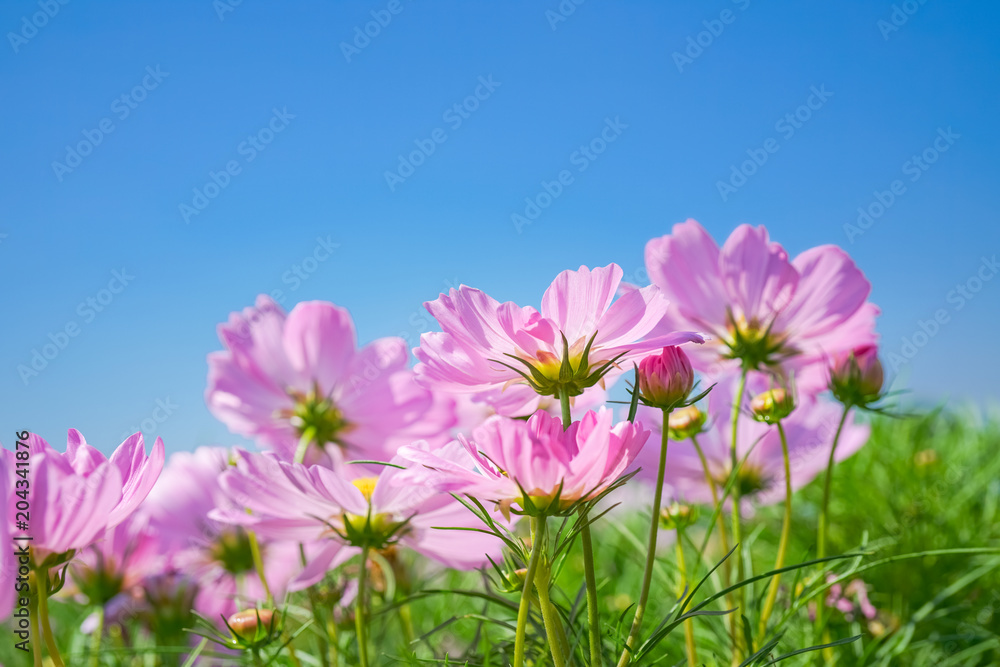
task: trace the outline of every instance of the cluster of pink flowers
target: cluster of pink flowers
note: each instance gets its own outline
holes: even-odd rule
[[[461,500],[468,496],[506,531],[525,515],[536,519],[586,510],[641,465],[641,476],[664,485],[675,500],[709,504],[739,463],[736,497],[749,508],[783,499],[786,479],[782,441],[753,398],[780,389],[791,397],[783,422],[791,463],[791,486],[798,489],[826,469],[835,432],[839,435],[838,460],[858,450],[868,438],[867,428],[848,417],[838,426],[842,405],[864,407],[878,399],[882,384],[869,283],[845,253],[832,245],[810,249],[792,260],[762,227],[740,226],[720,248],[697,222],[687,221],[645,247],[650,287],[625,285],[618,265],[563,271],[543,293],[539,309],[496,300],[466,285],[425,304],[442,330],[422,334],[413,369],[403,339],[382,337],[358,349],[353,321],[345,309],[326,302],[301,302],[287,314],[266,295],[218,327],[223,350],[208,355],[207,407],[234,433],[254,440],[263,452],[212,447],[174,454],[164,468],[164,444],[158,440],[147,458],[140,433],[123,442],[108,460],[71,430],[64,455],[31,436],[32,569],[66,584],[63,594],[105,607],[105,618],[146,617],[183,616],[191,607],[216,623],[242,609],[280,605],[287,593],[310,587],[358,554],[409,549],[446,568],[471,569],[505,558],[503,534],[461,529],[482,529],[481,517]],[[638,412],[604,406],[607,388],[636,365]],[[15,493],[13,452],[4,450],[0,496]],[[659,441],[664,428],[674,437],[662,478],[657,480]],[[701,409],[691,403],[697,377],[711,390]],[[14,603],[6,586],[0,592],[0,617],[9,614]],[[15,526],[12,509],[0,532]]]

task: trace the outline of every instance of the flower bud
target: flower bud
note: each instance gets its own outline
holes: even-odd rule
[[[877,400],[881,393],[884,381],[884,371],[877,355],[877,347],[873,345],[865,345],[835,359],[830,370],[830,388],[836,398],[844,404],[864,406]]]
[[[787,417],[795,408],[794,399],[791,393],[782,388],[775,388],[754,396],[751,402],[751,409],[756,420],[768,423],[775,423]]]
[[[249,609],[232,614],[226,622],[239,639],[252,644],[260,642],[268,637],[274,629],[275,618],[273,610],[267,609]]]
[[[672,440],[679,441],[686,440],[701,433],[707,417],[698,407],[692,405],[672,411],[668,419],[669,436]]]
[[[664,348],[660,354],[646,357],[639,363],[639,386],[640,396],[646,404],[663,409],[672,408],[685,400],[692,390],[694,381],[692,368],[687,356],[679,346],[669,346]]]
[[[664,526],[669,529],[685,528],[693,524],[696,520],[698,515],[698,511],[696,506],[681,502],[675,501],[669,505],[661,509],[661,521]]]
[[[520,592],[523,588],[527,574],[527,568],[521,568],[503,573],[504,583],[503,591],[510,593]]]

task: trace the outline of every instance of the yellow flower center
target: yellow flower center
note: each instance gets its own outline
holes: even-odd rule
[[[362,494],[369,503],[371,502],[374,491],[378,481],[378,477],[364,477],[353,480],[353,484]]]

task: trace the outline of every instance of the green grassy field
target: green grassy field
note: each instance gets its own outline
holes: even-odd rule
[[[762,664],[798,649],[859,635],[860,639],[832,650],[837,665],[1000,665],[1000,553],[926,553],[1000,547],[1000,421],[962,413],[937,413],[904,419],[875,418],[871,440],[860,453],[838,466],[834,473],[830,554],[857,553],[857,557],[827,562],[827,570],[864,581],[878,616],[873,620],[832,610],[828,637],[815,636],[807,605],[799,596],[819,584],[817,565],[786,573],[772,622],[785,620],[762,637],[757,635],[759,609],[767,588],[766,579],[747,587],[747,624],[756,649],[778,639],[754,664]],[[378,664],[508,665],[518,596],[489,588],[481,574],[441,573],[410,583],[411,599],[402,607],[404,581],[395,581],[396,603],[378,602],[371,623]],[[616,663],[623,630],[615,631],[619,617],[626,628],[632,616],[627,612],[639,589],[648,516],[623,511],[595,525],[595,544],[606,634],[604,665]],[[578,664],[586,664],[586,608],[581,587],[582,565],[576,548],[562,565],[554,600],[561,608]],[[96,665],[178,665],[185,660],[155,648],[153,638],[126,628],[124,635],[113,628],[97,659]],[[645,636],[675,609],[679,589],[675,540],[662,539]],[[755,555],[746,576],[766,572],[773,563],[781,521],[781,506],[762,509],[748,522],[746,549]],[[789,565],[813,558],[820,487],[817,481],[796,495]],[[692,620],[699,665],[732,665],[727,616],[699,616]],[[76,630],[85,615],[78,607],[55,601],[52,607],[60,643],[70,665],[92,665],[88,639]],[[700,562],[697,553],[711,513],[704,509],[684,542],[687,570],[702,574],[723,555],[713,540]],[[678,627],[644,655],[641,664],[686,665],[683,627]],[[318,665],[313,624],[295,640],[299,665]],[[341,665],[356,665],[351,621],[344,617],[339,632]],[[286,626],[292,632],[310,617],[304,595],[292,599]],[[550,664],[539,619],[529,651],[537,665]],[[695,605],[718,592],[722,584],[721,568],[692,597]],[[0,649],[0,662],[9,666],[31,663],[15,652],[10,634]],[[780,664],[822,664],[821,651],[792,656]],[[704,608],[724,610],[724,597]],[[285,654],[272,664],[295,665]],[[204,652],[196,665],[212,664]]]

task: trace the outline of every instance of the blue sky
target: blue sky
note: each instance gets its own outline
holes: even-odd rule
[[[498,298],[532,305],[562,269],[616,262],[641,283],[643,244],[692,216],[721,240],[739,223],[764,224],[792,255],[818,243],[836,243],[848,249],[873,283],[886,354],[900,354],[895,383],[925,402],[996,397],[1000,284],[991,263],[999,252],[1000,102],[1000,5],[987,2],[693,2],[325,2],[73,2],[13,0],[0,5],[3,143],[0,242],[4,331],[0,362],[0,441],[10,444],[14,430],[32,429],[61,444],[66,428],[77,427],[106,452],[143,419],[173,450],[239,442],[204,408],[205,354],[219,347],[214,326],[262,292],[279,291],[283,305],[323,298],[350,308],[362,341],[399,334],[413,343],[428,324],[421,304],[460,282],[483,288]],[[557,194],[529,225],[513,222],[546,185]],[[37,349],[65,344],[37,375],[21,376]]]

